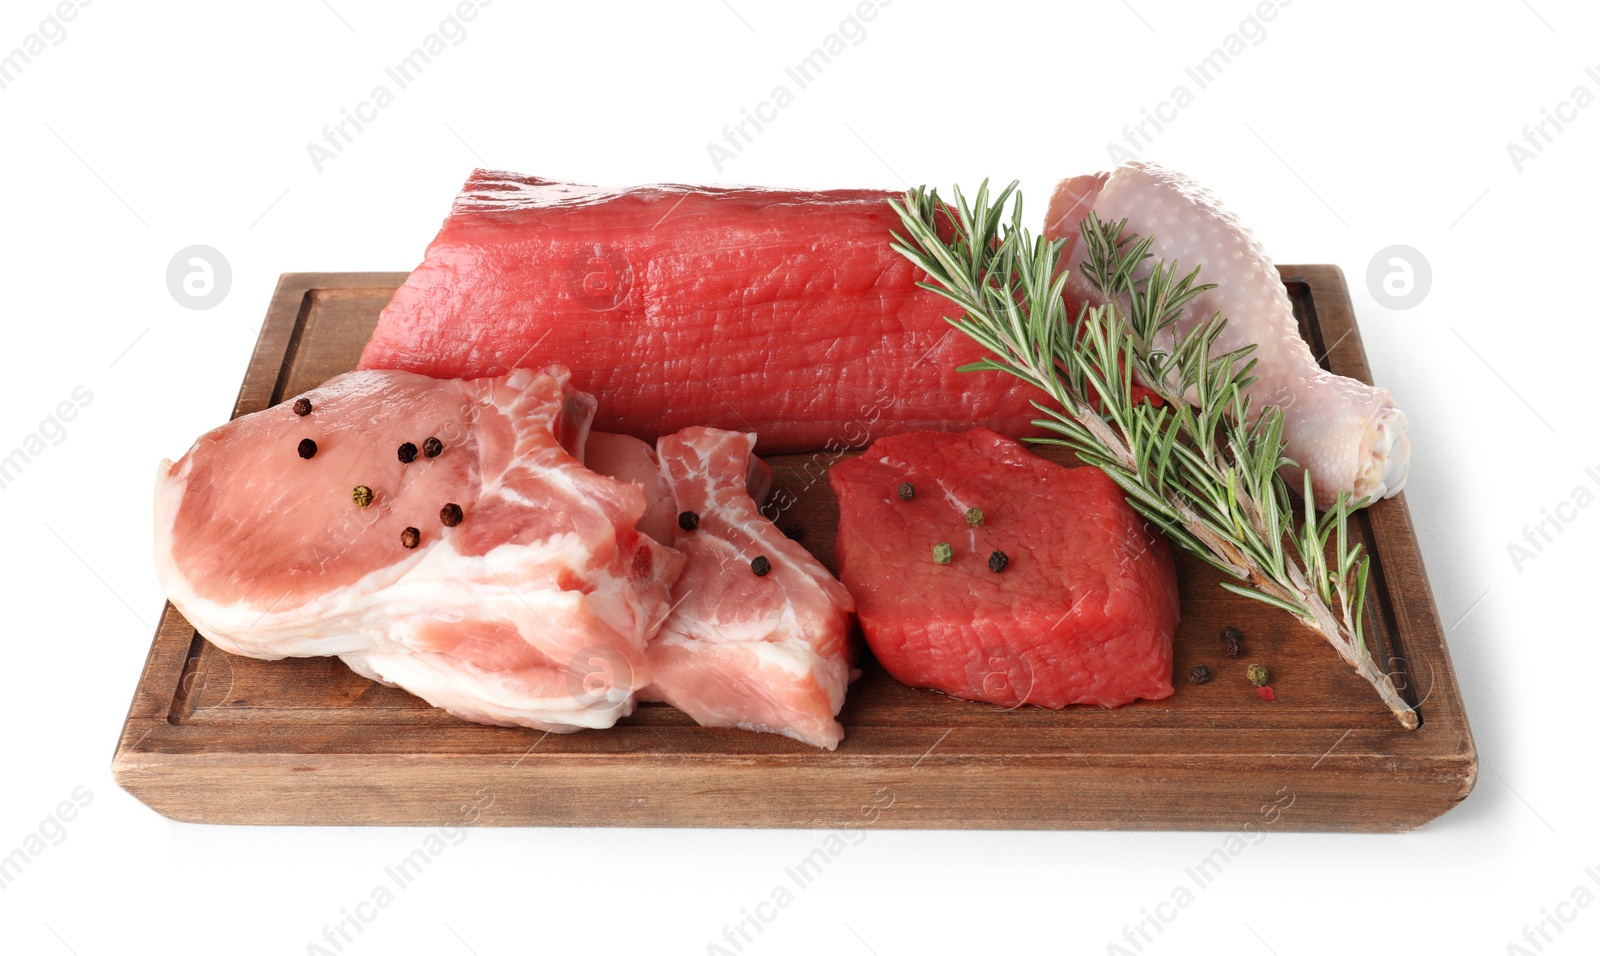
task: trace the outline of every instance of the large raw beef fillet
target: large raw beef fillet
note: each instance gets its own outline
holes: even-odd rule
[[[1173,638],[1179,609],[1175,570],[1167,542],[1126,504],[1123,492],[1103,472],[1091,467],[1066,468],[1033,455],[1020,444],[986,429],[960,433],[919,433],[878,440],[859,458],[839,462],[830,471],[830,483],[840,502],[840,521],[835,551],[841,579],[854,597],[866,642],[887,671],[903,683],[1009,707],[1031,704],[1052,708],[1081,703],[1109,707],[1172,695]],[[936,561],[935,548],[948,545],[947,564]]]
[[[666,185],[612,191],[480,169],[470,177],[423,261],[386,307],[361,360],[361,367],[401,369],[441,377],[478,377],[558,363],[571,367],[574,385],[600,397],[596,429],[652,440],[696,424],[757,433],[763,453],[863,445],[873,436],[982,424],[1012,435],[1032,432],[1028,387],[1008,376],[961,374],[955,369],[982,356],[982,349],[946,323],[955,306],[918,286],[915,267],[890,248],[891,231],[899,227],[887,192],[862,190],[817,192]]]
[[[592,472],[577,459],[595,408],[593,398],[571,388],[564,369],[546,373],[523,369],[497,378],[437,380],[405,372],[363,371],[344,374],[301,396],[311,407],[303,416],[287,402],[233,421],[201,437],[179,461],[161,465],[155,497],[155,566],[168,597],[201,634],[225,650],[262,659],[336,654],[365,676],[401,686],[467,720],[559,731],[610,726],[634,707],[634,692],[649,681],[645,645],[668,611],[670,588],[682,568],[683,557],[635,529],[647,503],[640,487]]]

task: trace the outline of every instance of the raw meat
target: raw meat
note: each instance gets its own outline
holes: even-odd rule
[[[944,321],[955,308],[937,294],[916,288],[916,269],[890,248],[891,229],[899,227],[885,191],[812,192],[666,185],[611,191],[479,169],[470,177],[424,260],[384,310],[361,360],[361,368],[396,368],[444,377],[475,377],[558,362],[571,367],[575,386],[603,397],[595,428],[651,440],[694,424],[758,432],[763,453],[864,445],[875,435],[982,423],[1010,434],[1032,433],[1031,391],[1009,376],[961,374],[955,368],[982,356],[982,350]]]
[[[1008,707],[1032,704],[1056,709],[1079,702],[1108,707],[1171,696],[1172,642],[1179,613],[1174,564],[1167,543],[1127,506],[1120,488],[1095,467],[1065,468],[1033,455],[1016,442],[984,428],[961,433],[917,433],[878,440],[860,457],[834,464],[829,479],[841,507],[835,553],[842,581],[853,595],[866,642],[889,673],[904,683]],[[948,564],[935,563],[935,545],[949,544],[954,555]],[[913,485],[914,498],[903,501],[898,491],[903,482]],[[980,525],[967,520],[971,507],[983,511]]]
[[[1105,223],[1127,220],[1127,230],[1152,239],[1153,259],[1178,262],[1185,271],[1201,265],[1199,281],[1217,285],[1196,297],[1176,326],[1180,333],[1220,311],[1229,321],[1214,347],[1218,354],[1255,343],[1256,381],[1249,390],[1256,408],[1275,405],[1283,409],[1287,456],[1310,472],[1317,505],[1327,508],[1341,491],[1374,501],[1399,493],[1408,475],[1410,450],[1406,417],[1387,390],[1322,370],[1299,331],[1282,279],[1255,236],[1206,189],[1185,176],[1152,163],[1132,160],[1114,171],[1066,179],[1056,187],[1046,219],[1046,236],[1070,240],[1061,260],[1074,272],[1069,294],[1095,302],[1100,298],[1081,276],[1080,220],[1091,210]],[[1300,467],[1286,467],[1283,474],[1291,489],[1298,493],[1304,485]],[[1152,259],[1138,273],[1147,276],[1155,264]]]
[[[837,718],[852,674],[848,638],[853,602],[849,593],[812,555],[760,514],[748,489],[755,435],[693,426],[659,441],[658,454],[677,509],[698,515],[696,530],[678,529],[674,545],[688,560],[672,591],[673,608],[647,652],[654,683],[640,694],[645,699],[663,699],[703,725],[779,733],[818,747],[834,750],[844,734]],[[771,569],[759,576],[751,564],[763,557]]]
[[[637,530],[664,544],[671,545],[676,531],[677,515],[666,480],[662,474],[656,452],[650,444],[632,436],[611,433],[593,432],[588,436],[583,456],[584,464],[595,472],[638,485],[645,494],[647,505],[645,513],[637,523]]]
[[[640,519],[638,529],[667,544],[673,542],[677,533],[678,511],[655,449],[650,444],[630,436],[611,433],[594,432],[589,435],[584,456],[585,465],[600,473],[639,485],[647,497],[646,517]],[[750,455],[745,485],[749,496],[759,508],[766,500],[772,485],[772,470],[761,458]]]
[[[608,726],[634,709],[634,691],[649,681],[644,647],[669,608],[669,590],[683,565],[681,556],[635,528],[647,510],[644,490],[586,469],[571,452],[582,448],[595,405],[592,397],[571,389],[564,369],[544,373],[522,369],[494,379],[436,380],[404,372],[367,371],[345,374],[304,395],[313,410],[302,418],[287,403],[235,420],[203,436],[183,458],[160,468],[155,499],[156,566],[167,595],[201,633],[226,651],[256,657],[340,655],[361,674],[401,686],[467,720],[561,731]],[[464,513],[458,525],[445,527],[440,510],[452,502]],[[355,486],[368,485],[375,497],[367,508],[351,500]],[[407,441],[424,450],[404,464],[398,451]],[[303,438],[317,445],[310,459],[295,453]],[[420,543],[405,548],[401,532],[415,527]],[[429,458],[429,437],[439,438],[443,452]]]

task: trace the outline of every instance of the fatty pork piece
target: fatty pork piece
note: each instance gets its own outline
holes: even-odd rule
[[[641,699],[665,701],[708,727],[732,727],[781,734],[814,746],[834,750],[844,735],[837,718],[852,676],[849,631],[854,602],[840,583],[804,548],[786,536],[757,508],[770,483],[770,472],[752,453],[756,435],[693,426],[659,440],[654,454],[645,443],[619,436],[592,435],[589,463],[598,469],[649,484],[648,461],[656,461],[673,509],[670,541],[688,560],[672,591],[673,607],[646,651],[654,682],[640,692]]]
[[[961,433],[917,433],[880,439],[858,458],[839,462],[830,470],[830,483],[840,502],[840,522],[835,548],[841,579],[854,596],[865,640],[888,672],[903,683],[1010,708],[1028,704],[1058,709],[1074,703],[1116,707],[1140,698],[1155,700],[1172,695],[1173,640],[1179,611],[1175,566],[1166,541],[1128,506],[1118,485],[1095,467],[1065,468],[1030,453],[1018,443],[983,428]]]
[[[634,708],[634,692],[649,680],[644,647],[670,606],[669,593],[684,559],[635,527],[647,507],[640,487],[596,474],[570,452],[583,444],[596,402],[570,387],[565,368],[472,380],[437,380],[406,372],[366,371],[344,374],[290,402],[239,418],[201,437],[178,462],[161,464],[155,496],[156,567],[168,597],[201,634],[226,651],[262,659],[339,654],[358,674],[400,686],[466,720],[563,732],[610,726]]]

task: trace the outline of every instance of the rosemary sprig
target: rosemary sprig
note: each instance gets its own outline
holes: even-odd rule
[[[1252,347],[1218,354],[1214,345],[1227,320],[1219,313],[1185,330],[1177,326],[1186,305],[1211,286],[1198,284],[1199,268],[1183,274],[1177,264],[1158,261],[1144,274],[1151,242],[1088,214],[1081,225],[1084,275],[1107,302],[1069,317],[1062,297],[1069,275],[1058,267],[1064,242],[1034,238],[1022,224],[1022,201],[1015,182],[992,198],[986,181],[971,204],[958,188],[952,206],[921,186],[892,203],[908,235],[894,234],[893,247],[927,273],[931,281],[919,284],[950,299],[964,314],[950,323],[992,353],[962,371],[993,370],[1016,376],[1041,390],[1051,401],[1032,403],[1044,416],[1034,422],[1054,435],[1037,441],[1065,446],[1118,482],[1132,506],[1177,545],[1223,572],[1223,589],[1281,608],[1321,634],[1374,689],[1408,730],[1418,725],[1418,716],[1372,659],[1364,641],[1362,623],[1369,565],[1360,544],[1351,541],[1346,528],[1350,512],[1366,503],[1344,496],[1318,516],[1306,476],[1304,517],[1297,520],[1281,469],[1286,459],[1281,408],[1251,408]],[[1162,407],[1134,398],[1136,380],[1166,402]],[[955,226],[949,242],[938,234]]]

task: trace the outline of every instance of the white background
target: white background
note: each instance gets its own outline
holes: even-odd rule
[[[319,174],[305,151],[451,10],[450,2],[99,3],[0,92],[0,252],[5,359],[0,454],[20,444],[80,384],[93,400],[0,496],[5,531],[0,856],[17,846],[78,785],[94,795],[67,833],[0,893],[0,951],[22,953],[301,953],[423,838],[423,830],[221,828],[170,823],[123,793],[108,775],[111,752],[163,601],[149,561],[149,498],[155,464],[226,418],[279,272],[412,268],[473,164],[617,185],[666,180],[828,187],[1020,180],[1036,217],[1057,178],[1107,166],[1106,143],[1157,103],[1253,9],[1249,0],[954,4],[897,0],[740,155],[717,172],[706,150],[853,9],[849,0],[796,4],[711,0],[640,4],[496,3]],[[1600,154],[1600,108],[1586,108],[1518,173],[1505,146],[1570,94],[1600,57],[1595,6],[1548,0],[1421,4],[1296,0],[1143,152],[1206,182],[1253,225],[1280,262],[1337,262],[1349,277],[1372,369],[1410,415],[1415,453],[1407,492],[1483,760],[1479,783],[1464,806],[1405,836],[1273,835],[1243,855],[1145,950],[1154,953],[1504,952],[1600,865],[1592,785],[1598,507],[1585,508],[1536,559],[1515,568],[1506,546],[1572,495],[1600,459],[1594,415],[1596,161]],[[814,832],[557,830],[477,830],[443,856],[346,951],[372,953],[701,952],[821,840]],[[851,848],[747,949],[748,953],[1103,952],[1221,842],[1222,834],[882,832]],[[233,264],[231,293],[209,312],[180,308],[165,286],[168,260],[195,242],[219,248]],[[1433,266],[1431,294],[1408,312],[1380,307],[1363,279],[1374,252],[1397,242],[1421,249]],[[53,8],[49,0],[7,0],[0,12],[0,54],[23,39]],[[1600,906],[1577,910],[1545,952],[1595,952]]]

